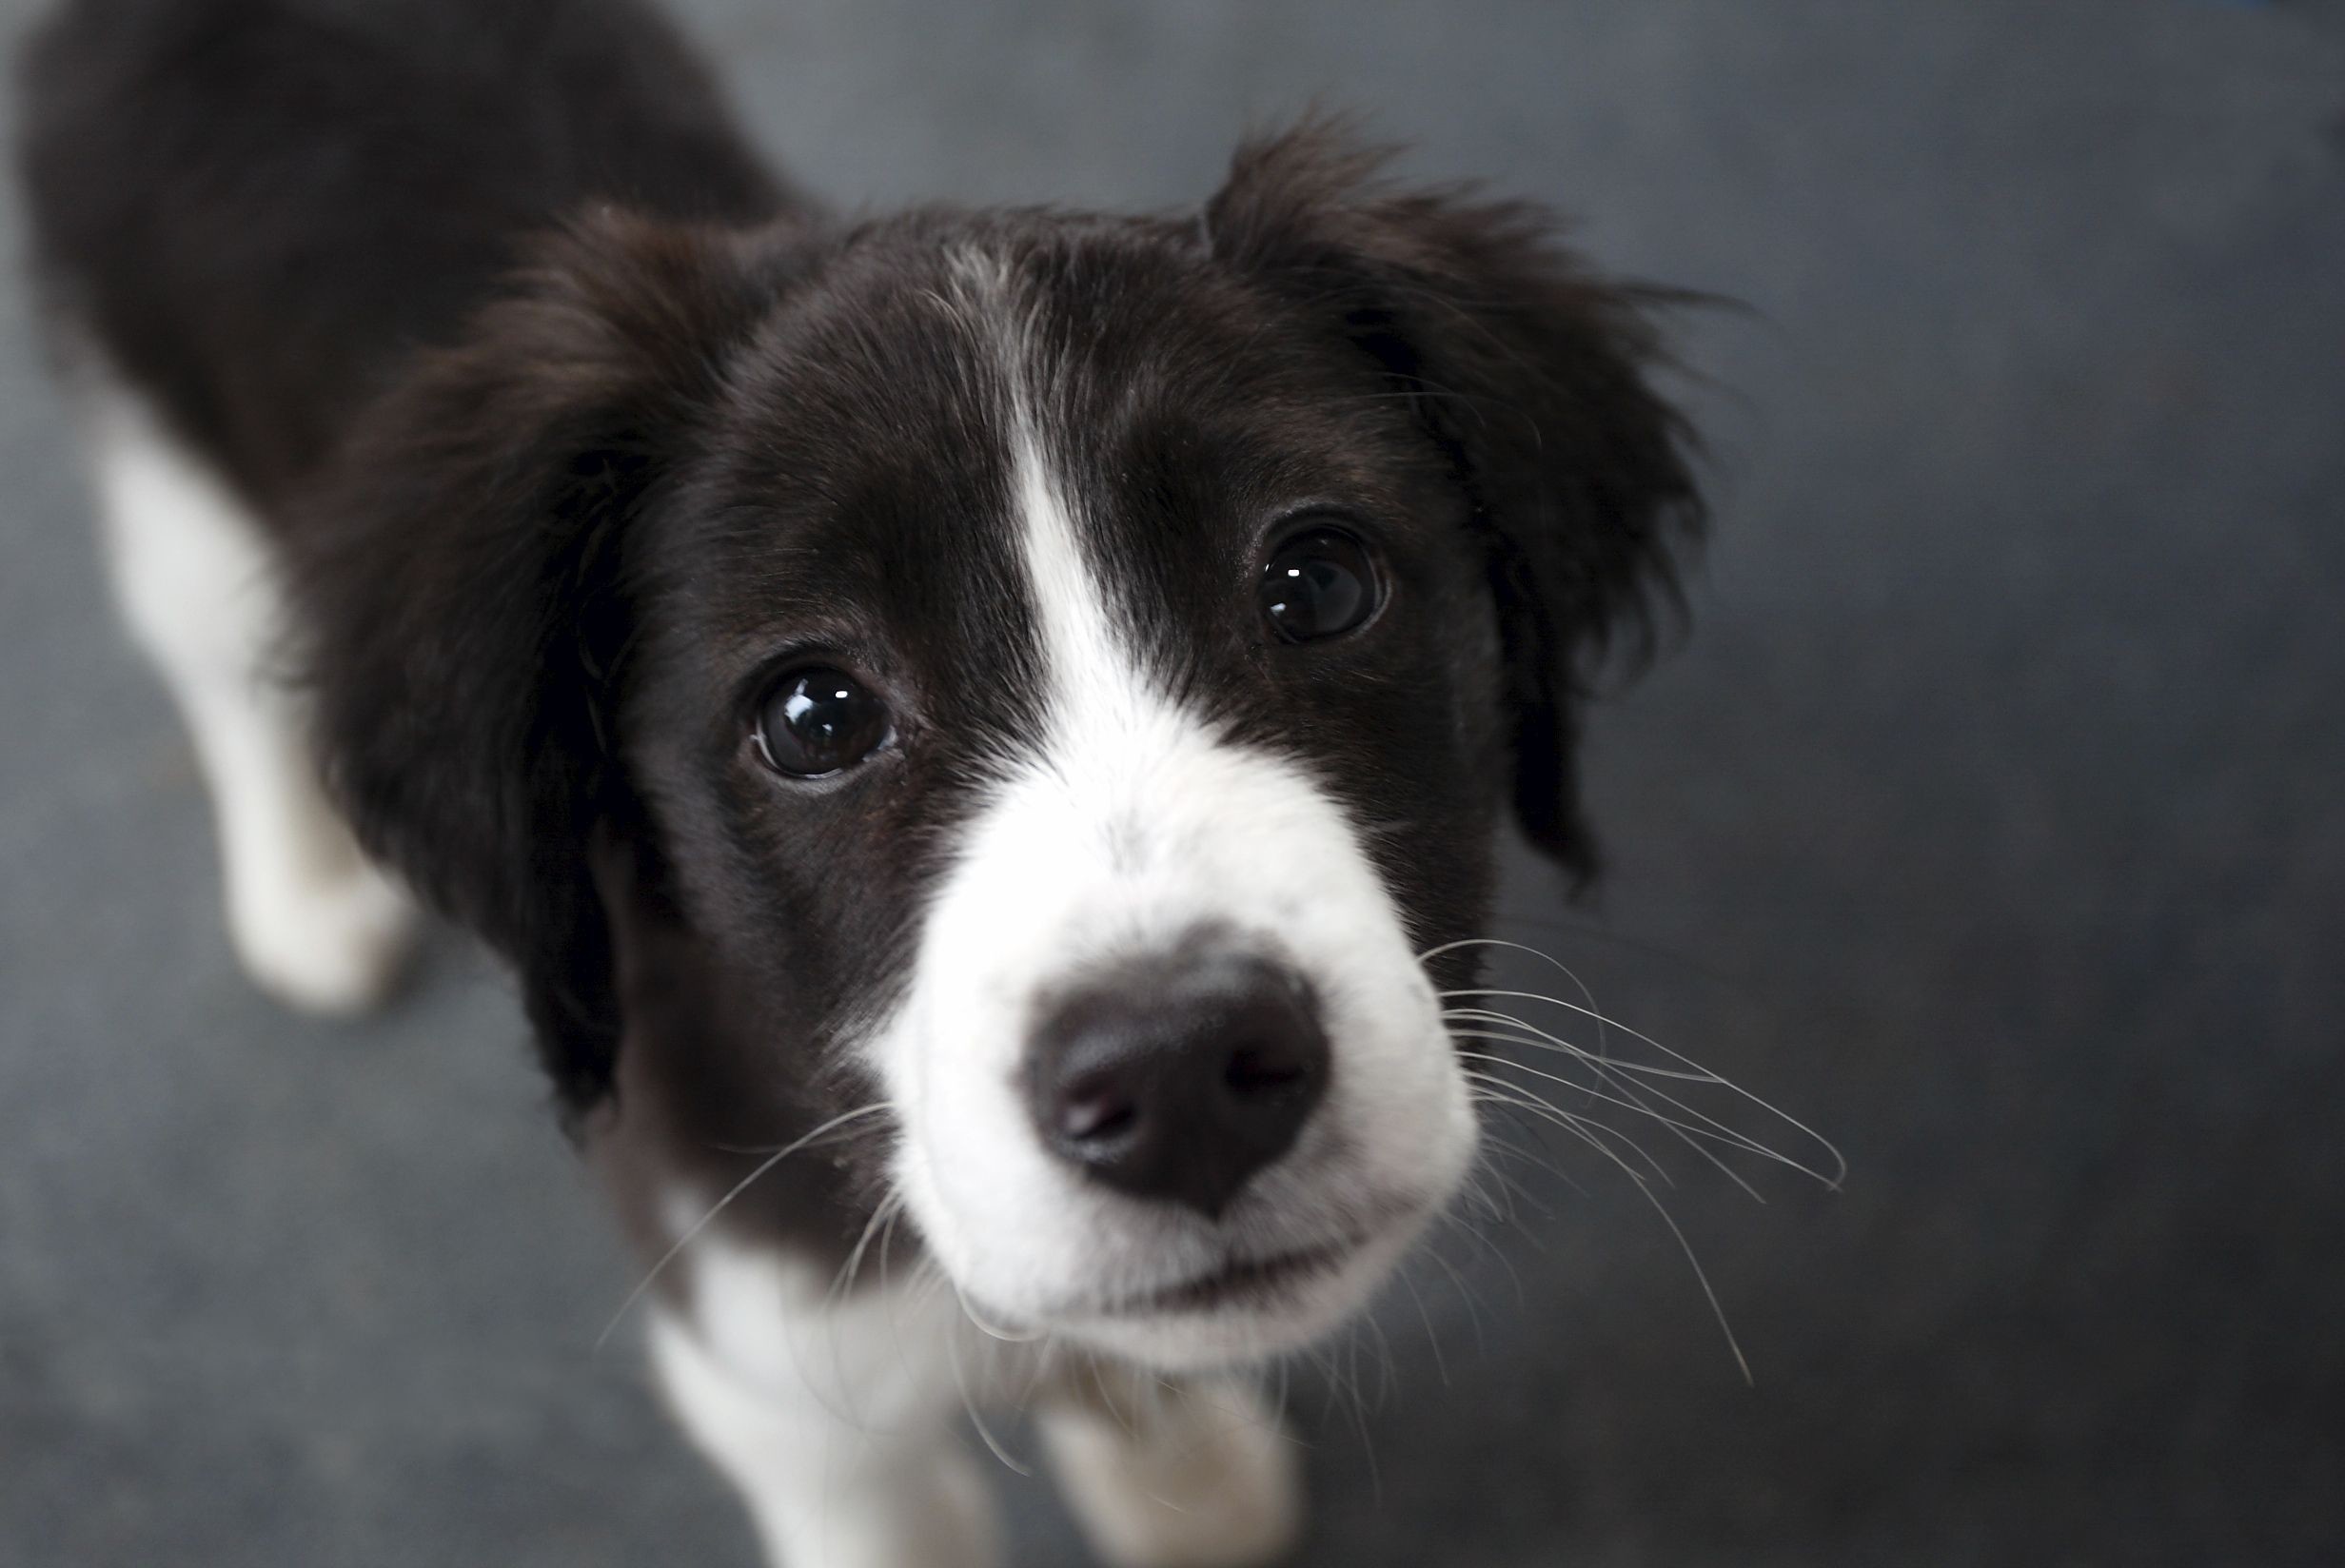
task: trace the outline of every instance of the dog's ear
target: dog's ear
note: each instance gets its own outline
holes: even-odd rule
[[[603,212],[549,238],[513,285],[481,311],[454,345],[428,352],[368,415],[312,503],[296,545],[311,640],[305,651],[327,774],[365,846],[513,962],[548,1070],[568,1112],[584,1111],[608,1089],[620,1033],[609,932],[586,856],[595,833],[641,833],[642,813],[614,753],[611,699],[632,630],[626,532],[660,504],[717,386],[725,351],[748,332],[780,286],[788,249],[776,242]]]
[[[1690,433],[1648,381],[1659,348],[1646,310],[1664,296],[1601,280],[1553,241],[1554,221],[1536,206],[1482,199],[1469,190],[1398,189],[1381,177],[1387,155],[1356,146],[1336,126],[1317,122],[1239,149],[1227,184],[1205,209],[1206,235],[1215,254],[1358,345],[1409,399],[1466,484],[1487,542],[1507,667],[1518,816],[1531,842],[1584,880],[1595,872],[1595,848],[1580,813],[1573,756],[1579,708],[1603,656],[1626,640],[1640,658],[1651,651],[1657,610],[1678,604],[1677,552],[1699,536],[1704,516],[1689,468]]]

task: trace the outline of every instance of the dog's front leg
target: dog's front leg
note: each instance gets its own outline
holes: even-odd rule
[[[884,1367],[870,1366],[852,1344],[842,1349],[827,1325],[775,1322],[771,1353],[731,1354],[725,1333],[711,1334],[681,1315],[663,1311],[654,1319],[650,1347],[670,1403],[693,1440],[740,1489],[770,1561],[781,1568],[994,1568],[1001,1557],[993,1503],[975,1462],[951,1429],[958,1400],[951,1376],[936,1377],[925,1345],[908,1342],[908,1355]]]
[[[1252,1384],[1237,1377],[1171,1380],[1110,1364],[1093,1363],[1069,1374],[1038,1411],[1039,1427],[1070,1506],[1100,1558],[1119,1568],[1260,1568],[1285,1555],[1300,1531],[1303,1500],[1298,1450],[1280,1418]]]

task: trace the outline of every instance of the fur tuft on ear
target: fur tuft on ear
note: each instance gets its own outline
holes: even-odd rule
[[[1531,842],[1584,881],[1596,872],[1597,853],[1579,808],[1574,755],[1579,712],[1599,666],[1625,642],[1638,662],[1651,656],[1660,612],[1680,609],[1678,557],[1701,536],[1705,516],[1691,473],[1692,434],[1648,380],[1662,357],[1651,307],[1688,297],[1603,280],[1555,241],[1556,220],[1536,206],[1481,198],[1472,188],[1406,189],[1385,178],[1389,152],[1358,144],[1341,124],[1319,119],[1239,149],[1225,186],[1204,211],[1209,243],[1217,256],[1356,343],[1411,398],[1427,429],[1452,458],[1487,540],[1511,705],[1517,814]]]
[[[305,655],[328,775],[363,841],[450,915],[477,931],[514,964],[548,1073],[573,1117],[607,1092],[620,1033],[608,930],[587,862],[594,833],[644,833],[644,817],[612,749],[612,698],[632,632],[624,535],[659,499],[694,440],[694,421],[716,386],[725,347],[747,332],[779,289],[784,246],[723,230],[689,228],[603,210],[548,238],[507,293],[480,310],[456,344],[425,353],[373,408],[306,505],[295,566],[311,637]]]

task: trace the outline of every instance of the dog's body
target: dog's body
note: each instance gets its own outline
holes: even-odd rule
[[[557,1091],[657,1272],[654,1356],[683,1423],[744,1490],[773,1553],[791,1563],[946,1564],[988,1559],[981,1491],[946,1432],[964,1397],[1031,1395],[1079,1516],[1120,1562],[1242,1562],[1272,1554],[1295,1526],[1292,1467],[1273,1419],[1227,1369],[1291,1349],[1355,1311],[1468,1176],[1477,1132],[1439,993],[1469,985],[1501,805],[1573,871],[1589,861],[1570,783],[1579,668],[1667,576],[1670,537],[1695,511],[1673,421],[1642,377],[1651,340],[1627,298],[1586,278],[1522,209],[1378,186],[1372,162],[1315,130],[1251,147],[1203,214],[1179,220],[937,211],[840,226],[760,168],[674,38],[626,0],[86,0],[35,41],[23,154],[41,268],[86,411],[125,611],[173,686],[212,785],[238,950],[265,985],[318,1009],[365,1006],[395,975],[409,919],[401,880],[481,932],[514,964]]]

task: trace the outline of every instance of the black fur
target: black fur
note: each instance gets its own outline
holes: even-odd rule
[[[1379,178],[1385,155],[1351,144],[1334,125],[1319,124],[1240,149],[1228,184],[1205,209],[1216,250],[1265,277],[1367,353],[1412,398],[1424,425],[1448,451],[1488,539],[1488,565],[1506,646],[1518,818],[1531,842],[1586,880],[1597,871],[1596,844],[1580,813],[1572,755],[1586,678],[1626,628],[1640,656],[1650,652],[1656,601],[1677,603],[1677,552],[1699,537],[1704,514],[1686,460],[1691,434],[1645,379],[1660,345],[1642,305],[1666,296],[1604,281],[1553,242],[1554,219],[1535,207],[1470,193],[1399,189]]]
[[[1036,637],[1015,570],[997,371],[938,318],[956,245],[1008,258],[1047,374],[1040,410],[1156,671],[1235,735],[1297,755],[1371,827],[1376,859],[1423,941],[1474,935],[1486,914],[1502,795],[1538,846],[1576,872],[1594,864],[1571,768],[1585,672],[1621,627],[1642,628],[1699,516],[1679,423],[1645,379],[1656,346],[1636,294],[1591,275],[1526,206],[1384,186],[1375,160],[1323,126],[1249,146],[1199,220],[933,211],[845,227],[796,202],[756,163],[671,35],[625,0],[84,0],[28,53],[23,161],[42,271],[71,342],[151,398],[282,534],[294,563],[327,767],[366,844],[513,961],[560,1099],[630,1158],[737,1162],[857,1096],[830,1047],[898,989],[917,912],[973,785],[1035,728]],[[1346,513],[1390,560],[1400,598],[1367,636],[1306,658],[1265,648],[1246,577],[1273,519],[1308,506]],[[836,784],[778,790],[748,753],[748,715],[778,659],[811,646],[856,667],[897,705],[899,743]],[[844,1230],[858,1204],[854,1171],[812,1199],[769,1183],[791,1225]]]
[[[36,271],[64,316],[275,519],[419,346],[450,342],[539,229],[603,203],[679,222],[758,223],[780,210],[785,197],[733,129],[700,68],[651,10],[627,0],[74,0],[29,40],[21,59],[20,164],[32,223]]]

